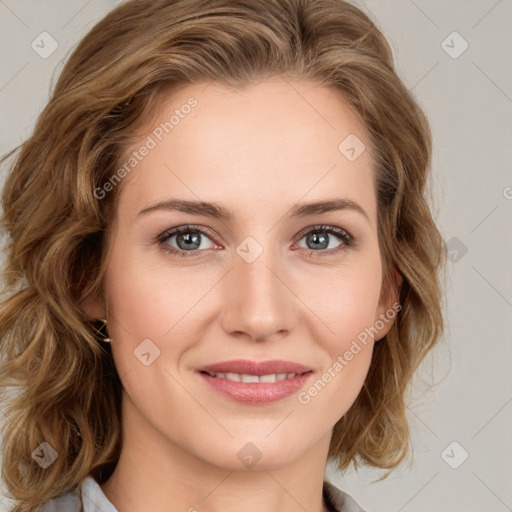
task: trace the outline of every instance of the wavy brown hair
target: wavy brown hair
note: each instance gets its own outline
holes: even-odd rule
[[[341,471],[358,462],[385,469],[395,468],[409,453],[409,433],[406,414],[406,391],[416,369],[443,333],[440,275],[445,260],[444,245],[431,213],[427,188],[431,162],[431,134],[425,114],[395,72],[391,50],[386,40],[367,14],[344,0],[136,0],[124,2],[93,27],[70,56],[29,139],[2,158],[4,163],[12,159],[2,196],[2,225],[7,243],[2,301],[0,305],[0,383],[4,408],[2,475],[11,499],[18,501],[13,512],[30,512],[49,499],[74,488],[89,474],[102,484],[111,475],[121,451],[121,385],[108,345],[101,345],[96,331],[81,309],[81,300],[102,292],[109,228],[120,186],[98,201],[93,193],[114,175],[122,156],[141,124],[151,116],[166,92],[186,84],[213,81],[237,88],[277,74],[292,80],[310,80],[338,90],[360,117],[373,149],[373,168],[378,207],[378,236],[384,267],[383,286],[393,287],[392,266],[404,278],[399,297],[402,308],[389,332],[375,347],[369,372],[358,399],[335,426],[328,455]],[[58,458],[44,470],[31,455],[44,440],[58,452]]]

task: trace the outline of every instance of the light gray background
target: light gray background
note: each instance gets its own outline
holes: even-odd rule
[[[341,476],[329,466],[327,476],[371,512],[433,512],[512,511],[512,391],[510,371],[512,356],[512,174],[511,170],[512,68],[510,59],[512,0],[357,0],[357,4],[370,14],[392,45],[399,73],[430,118],[434,139],[434,211],[450,252],[446,309],[447,331],[437,352],[423,364],[408,410],[411,425],[414,459],[380,483],[370,483],[382,473],[368,468]],[[49,97],[49,85],[74,45],[117,2],[105,0],[40,1],[20,0],[0,0],[0,152],[4,153],[29,136],[37,116]],[[49,32],[60,45],[52,55],[44,60],[30,46],[43,30]],[[464,449],[470,456],[456,469],[451,468],[463,460]],[[0,510],[8,510],[8,500],[0,501]],[[468,49],[455,58],[467,41]],[[433,389],[427,385],[432,379],[438,383]],[[464,39],[449,35],[456,31]]]

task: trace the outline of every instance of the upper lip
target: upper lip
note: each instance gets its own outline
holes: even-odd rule
[[[202,371],[210,373],[233,373],[259,376],[272,374],[285,373],[290,373],[301,374],[312,370],[311,368],[295,362],[280,360],[257,361],[243,360],[232,360],[216,363],[198,368],[198,371]]]

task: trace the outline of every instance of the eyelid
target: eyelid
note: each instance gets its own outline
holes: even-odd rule
[[[201,234],[206,234],[211,240],[215,242],[216,236],[215,232],[209,228],[203,226],[188,224],[186,224],[181,226],[177,226],[169,229],[164,232],[157,237],[157,241],[162,243],[169,238],[177,235],[183,232],[193,231],[197,231]]]
[[[329,255],[345,250],[358,245],[357,241],[351,233],[345,229],[330,225],[321,224],[307,226],[293,237],[297,239],[294,245],[298,243],[303,237],[312,232],[324,231],[332,235],[333,234],[340,240],[341,245],[334,249],[315,251],[311,249],[301,248],[318,254],[318,256]],[[164,246],[167,239],[178,235],[184,232],[196,231],[202,235],[206,235],[214,244],[222,246],[216,242],[216,235],[214,231],[204,226],[187,224],[168,229],[157,237],[156,241],[159,245]],[[175,255],[188,256],[193,256],[206,251],[197,249],[192,251],[184,251],[171,246],[162,249]]]
[[[347,243],[355,244],[355,239],[353,235],[348,231],[346,229],[337,227],[332,225],[322,224],[316,224],[318,225],[309,226],[305,228],[295,235],[296,238],[302,239],[303,237],[311,232],[320,231],[325,231],[331,233],[337,234],[342,239],[346,238]]]

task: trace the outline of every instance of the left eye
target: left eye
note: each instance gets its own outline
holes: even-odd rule
[[[346,232],[338,228],[326,227],[317,227],[307,232],[300,240],[306,239],[306,244],[310,244],[310,247],[306,246],[305,249],[317,249],[321,250],[334,249],[334,250],[353,245],[352,237]],[[339,244],[333,247],[331,241],[335,242],[337,237]]]
[[[193,256],[199,251],[215,247],[210,238],[212,236],[208,230],[194,226],[182,226],[184,227],[174,228],[164,233],[158,237],[157,241],[163,250],[182,257]],[[327,252],[328,254],[351,247],[355,244],[354,238],[346,231],[342,229],[329,226],[315,226],[301,233],[299,241],[305,239],[308,245],[299,247],[316,252]],[[338,239],[338,245],[332,246],[333,237]],[[205,239],[209,242],[204,247],[203,239]],[[174,238],[174,243],[171,242]]]

